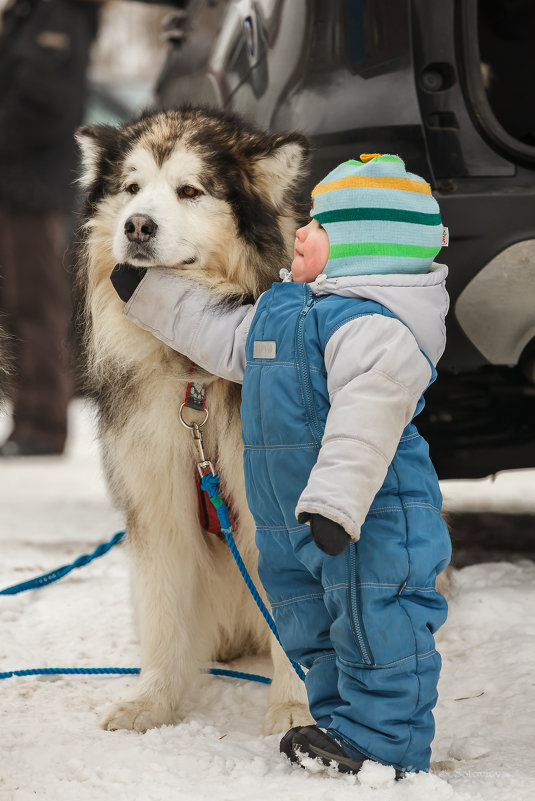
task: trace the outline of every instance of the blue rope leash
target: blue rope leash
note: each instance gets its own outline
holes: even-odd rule
[[[202,476],[200,483],[202,490],[207,491],[211,502],[215,509],[221,525],[222,532],[225,536],[227,543],[242,576],[258,607],[274,635],[282,646],[275,622],[263,602],[244,564],[233,537],[232,528],[228,510],[219,493],[220,476],[208,473]],[[305,675],[300,665],[288,657],[297,675],[304,681]]]
[[[140,668],[115,668],[38,668],[26,669],[2,672],[0,672],[0,679],[4,679],[17,676],[18,677],[41,675],[75,675],[80,674],[84,675],[115,674],[119,675],[130,674],[140,674]]]
[[[112,668],[50,668],[28,669],[0,672],[0,680],[12,677],[19,677],[39,675],[100,675],[111,674],[115,675],[140,674],[140,668]],[[215,668],[212,668],[202,671],[216,676],[236,678],[246,680],[253,681],[265,684],[271,684],[271,679],[260,675],[225,669]]]
[[[260,675],[243,672],[217,668],[211,668],[206,671],[207,673],[217,676],[235,678],[262,683],[268,685],[272,683],[272,679]]]
[[[83,566],[105,554],[115,545],[122,541],[126,532],[122,531],[115,534],[109,542],[99,545],[91,554],[80,556],[73,562],[48,573],[6,588],[0,591],[0,595],[14,595],[26,591],[46,586],[62,578],[76,568]],[[140,668],[44,668],[28,669],[0,672],[0,680],[12,677],[18,677],[38,675],[104,675],[108,674],[117,675],[140,674]],[[271,684],[271,679],[260,675],[217,668],[202,671],[217,676],[222,676],[258,682],[265,684]]]
[[[115,534],[109,542],[99,545],[91,554],[78,557],[75,561],[68,565],[63,566],[55,570],[35,578],[6,588],[0,591],[0,595],[13,595],[25,591],[45,586],[59,580],[76,568],[81,567],[102,556],[123,539],[125,535],[126,531],[122,531]]]
[[[207,491],[211,502],[216,511],[229,548],[244,580],[259,609],[274,635],[282,646],[275,622],[267,609],[250,577],[233,538],[232,527],[228,511],[218,492],[220,480],[219,476],[208,473],[201,478],[201,488]],[[123,540],[126,531],[116,533],[109,542],[100,545],[90,554],[80,556],[73,562],[48,573],[6,588],[0,591],[0,595],[12,595],[46,586],[62,578],[75,569],[86,565],[107,553],[110,549]],[[136,674],[140,672],[140,668],[43,668],[39,669],[16,670],[0,673],[0,680],[14,676],[76,674],[90,675],[103,674]],[[212,668],[206,671],[213,675],[240,678],[270,684],[272,679],[262,676],[223,669]],[[305,677],[299,664],[290,659],[291,664],[299,677],[304,681]]]

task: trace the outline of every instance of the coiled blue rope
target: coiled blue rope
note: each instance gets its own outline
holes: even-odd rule
[[[209,498],[217,513],[221,526],[221,530],[225,537],[230,550],[245,582],[258,607],[278,642],[282,645],[275,622],[263,602],[244,564],[233,537],[232,526],[227,508],[219,493],[220,476],[208,473],[202,476],[200,483],[202,490],[207,491]],[[297,675],[304,681],[305,675],[300,665],[288,657]]]

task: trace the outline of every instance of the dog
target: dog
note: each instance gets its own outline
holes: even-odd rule
[[[12,359],[10,353],[10,341],[8,335],[5,333],[0,320],[0,414],[4,413],[6,409],[7,403],[9,384],[9,380],[12,369]]]
[[[203,108],[185,107],[179,110],[150,113],[123,127],[85,126],[76,134],[82,153],[82,182],[87,196],[75,254],[75,320],[87,390],[97,401],[104,467],[114,501],[126,514],[132,588],[142,653],[141,675],[134,694],[117,703],[104,720],[103,728],[144,730],[180,721],[190,690],[199,680],[199,670],[213,660],[227,661],[249,653],[272,653],[273,677],[264,724],[265,735],[311,723],[304,686],[265,623],[236,568],[227,545],[201,526],[195,475],[199,456],[191,432],[181,422],[179,410],[190,381],[205,386],[208,416],[202,429],[206,458],[214,462],[237,523],[236,540],[243,559],[259,591],[254,523],[246,502],[243,476],[239,386],[208,374],[122,316],[124,305],[111,286],[110,273],[118,262],[146,269],[159,265],[182,272],[209,288],[223,304],[253,302],[291,262],[295,230],[306,218],[297,196],[306,170],[309,142],[301,133],[265,134],[234,116]],[[187,425],[202,424],[204,415],[185,408],[181,413]]]

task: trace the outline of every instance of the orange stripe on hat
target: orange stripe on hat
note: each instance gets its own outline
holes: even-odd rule
[[[431,195],[431,189],[429,183],[422,181],[417,181],[401,178],[377,176],[362,176],[353,175],[331,182],[318,184],[312,191],[312,197],[325,192],[338,189],[363,187],[364,188],[375,188],[394,189],[421,193]]]

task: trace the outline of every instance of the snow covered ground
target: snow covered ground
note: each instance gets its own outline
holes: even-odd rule
[[[472,565],[454,573],[449,620],[438,639],[443,661],[433,757],[436,771],[394,783],[388,768],[373,767],[360,778],[315,776],[285,763],[278,753],[278,738],[259,734],[268,689],[262,685],[208,676],[200,677],[198,692],[183,723],[146,733],[106,732],[98,727],[106,706],[137,681],[133,678],[11,678],[1,681],[0,801],[123,801],[246,801],[430,801],[532,801],[535,796],[535,563],[519,561]],[[120,514],[111,507],[102,478],[90,409],[77,401],[72,408],[71,435],[67,457],[0,462],[0,588],[64,564],[106,540],[123,527]],[[42,666],[138,666],[139,649],[131,618],[125,550],[122,546],[52,586],[13,597],[0,596],[0,671]],[[535,511],[535,471],[504,474],[493,481],[445,482],[443,489],[450,510]],[[268,661],[246,659],[237,668],[268,674]]]

